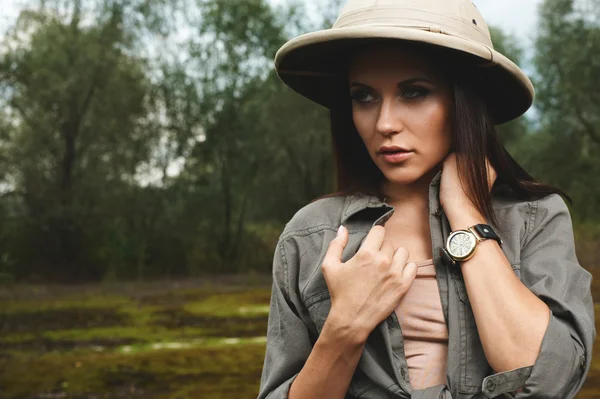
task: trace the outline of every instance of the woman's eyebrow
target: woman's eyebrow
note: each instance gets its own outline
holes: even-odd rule
[[[421,81],[421,82],[425,82],[434,85],[434,83],[430,80],[424,77],[415,77],[399,82],[397,85],[398,87],[409,84]],[[363,83],[355,81],[350,84],[350,87],[356,86],[360,86],[370,88],[370,86],[364,83]]]

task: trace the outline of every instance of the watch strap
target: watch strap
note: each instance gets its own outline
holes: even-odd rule
[[[500,246],[502,246],[503,242],[491,226],[487,224],[477,224],[471,227],[476,231],[478,235],[484,239],[493,239],[497,241]]]
[[[452,266],[456,265],[456,263],[449,254],[445,248],[439,248],[439,252],[442,263],[446,265],[452,265]]]

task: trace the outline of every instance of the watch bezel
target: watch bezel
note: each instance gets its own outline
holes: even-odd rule
[[[446,251],[451,258],[455,261],[464,261],[470,259],[474,255],[477,245],[478,241],[478,237],[472,232],[468,230],[461,229],[452,232],[448,237],[446,243]],[[464,255],[457,255],[452,252],[450,243],[454,237],[461,234],[466,234],[472,237],[474,239],[472,240],[473,244],[468,253]]]

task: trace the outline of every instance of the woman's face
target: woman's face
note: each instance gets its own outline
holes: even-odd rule
[[[437,171],[436,167],[443,161],[450,149],[452,138],[452,123],[453,101],[452,91],[442,74],[437,72],[430,61],[424,56],[407,47],[391,45],[380,44],[357,52],[351,61],[349,68],[349,88],[352,99],[352,111],[354,124],[372,159],[386,177],[387,183],[393,186],[402,185],[410,185],[417,182],[429,183]],[[398,146],[404,150],[400,153],[386,155],[382,151],[384,147]]]

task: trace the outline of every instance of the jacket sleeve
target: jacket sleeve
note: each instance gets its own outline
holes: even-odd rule
[[[299,308],[302,304],[297,295],[290,295],[290,274],[297,274],[298,270],[297,257],[293,248],[290,249],[291,255],[286,252],[285,241],[281,237],[276,247],[273,260],[273,278],[267,334],[266,349],[259,391],[258,399],[278,399],[287,398],[291,384],[302,368],[312,350],[312,346],[307,327],[300,315]]]
[[[548,305],[551,311],[549,323],[545,332],[537,359],[533,365],[490,375],[484,379],[482,387],[484,394],[490,398],[506,392],[512,392],[515,399],[536,398],[573,398],[581,388],[591,365],[592,348],[596,335],[594,319],[594,307],[591,292],[592,275],[579,264],[576,257],[571,217],[565,202],[558,194],[552,194],[531,203],[529,231],[521,250],[521,280],[529,289]]]

